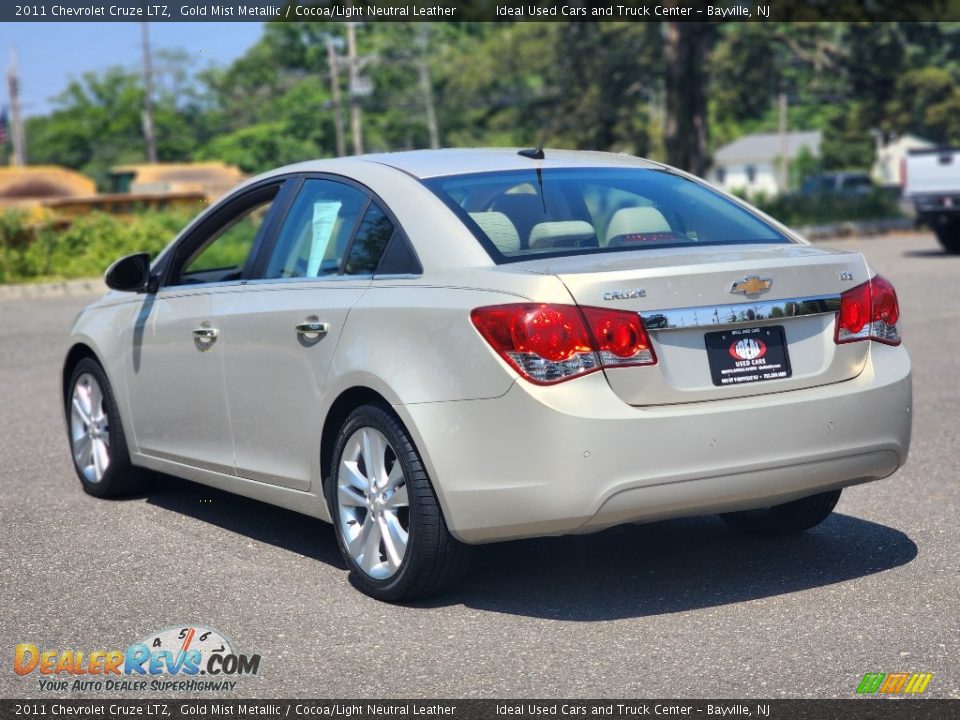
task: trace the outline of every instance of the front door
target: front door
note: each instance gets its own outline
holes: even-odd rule
[[[230,428],[224,378],[224,364],[228,319],[244,290],[244,274],[259,234],[263,231],[279,185],[261,188],[228,204],[178,243],[159,292],[145,297],[132,329],[132,350],[127,365],[130,406],[137,447],[144,454],[234,475],[234,449]]]

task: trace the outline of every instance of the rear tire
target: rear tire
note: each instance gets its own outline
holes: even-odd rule
[[[472,548],[458,541],[449,533],[439,504],[421,459],[407,431],[388,407],[380,404],[360,406],[348,416],[337,437],[326,487],[326,493],[339,547],[350,570],[353,582],[362,592],[380,601],[397,602],[421,598],[442,592],[457,583],[468,569]]]
[[[68,437],[74,468],[85,492],[96,497],[105,498],[142,493],[148,486],[152,474],[147,470],[132,466],[119,412],[112,389],[104,371],[96,360],[88,357],[80,360],[72,372],[65,397],[65,407]]]
[[[953,254],[960,254],[960,220],[951,220],[946,223],[935,228],[938,239],[946,252]]]
[[[823,522],[832,512],[841,494],[841,490],[835,490],[803,498],[787,503],[766,508],[721,514],[721,518],[741,533],[758,536],[773,536],[795,534],[811,528]]]

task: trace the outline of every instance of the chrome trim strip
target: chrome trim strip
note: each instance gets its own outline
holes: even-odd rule
[[[706,328],[753,323],[759,321],[818,315],[838,312],[840,308],[840,294],[825,296],[816,296],[710,306],[693,307],[664,310],[643,311],[639,314],[648,330],[666,330],[700,328]]]

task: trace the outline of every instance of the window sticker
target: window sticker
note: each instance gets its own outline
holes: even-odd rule
[[[314,278],[319,276],[323,259],[333,233],[334,226],[342,206],[342,201],[321,200],[314,203],[313,208],[312,231],[312,239],[307,267],[306,276]]]

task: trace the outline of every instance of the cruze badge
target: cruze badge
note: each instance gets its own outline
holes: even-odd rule
[[[754,295],[758,295],[769,290],[772,284],[772,279],[765,278],[761,278],[757,276],[748,276],[732,283],[730,290],[731,293],[743,294],[749,296]]]
[[[644,288],[635,288],[633,289],[615,290],[603,292],[603,301],[622,300],[633,299],[646,297],[646,292]]]

